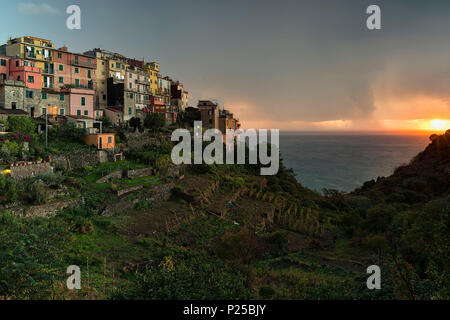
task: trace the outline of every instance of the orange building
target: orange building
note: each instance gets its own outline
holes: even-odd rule
[[[104,149],[114,149],[115,147],[115,137],[114,133],[103,133],[101,134],[89,134],[84,137],[84,140],[86,144],[95,146],[96,148],[101,150]]]

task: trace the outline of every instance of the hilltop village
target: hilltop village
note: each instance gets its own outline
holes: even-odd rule
[[[198,108],[188,106],[189,94],[182,83],[161,74],[158,62],[132,59],[120,54],[97,48],[81,53],[71,53],[66,45],[57,49],[52,41],[34,37],[26,36],[7,40],[6,44],[0,45],[0,119],[6,120],[10,116],[28,117],[37,120],[39,133],[55,127],[63,128],[68,122],[85,130],[85,142],[104,150],[115,149],[115,134],[105,132],[106,127],[137,128],[143,126],[146,117],[163,118],[166,126],[180,126],[182,120],[178,118],[186,113],[198,120],[202,119],[204,128],[217,128],[224,132],[228,128],[239,128],[239,122],[229,111],[225,110],[212,101],[199,101]]]

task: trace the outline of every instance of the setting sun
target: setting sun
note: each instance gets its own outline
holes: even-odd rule
[[[433,119],[435,120],[430,121],[430,125],[431,129],[440,130],[444,130],[449,125],[447,121],[442,120],[438,119]]]

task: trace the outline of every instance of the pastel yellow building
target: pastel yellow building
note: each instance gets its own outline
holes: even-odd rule
[[[54,59],[53,54],[54,44],[49,40],[27,36],[16,38],[10,38],[2,50],[7,56],[23,58],[34,62],[36,67],[40,68],[42,72],[42,88],[52,88],[54,83]]]
[[[144,63],[144,69],[147,73],[149,78],[150,78],[150,87],[149,85],[151,95],[157,95],[158,93],[158,83],[159,67],[159,63],[155,62],[151,62],[149,63]]]

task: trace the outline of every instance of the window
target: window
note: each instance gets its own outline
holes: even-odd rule
[[[75,56],[75,63],[78,64],[78,56]]]
[[[105,75],[105,72],[102,72],[102,75]]]
[[[106,143],[111,144],[112,144],[112,137],[110,136],[109,135],[107,140],[108,142]]]
[[[29,98],[33,98],[33,91],[31,91],[27,90],[26,93],[26,97]]]
[[[44,108],[46,107],[42,108],[42,114],[45,115],[46,115],[46,108]]]
[[[65,100],[64,94],[60,94],[60,101],[64,101],[64,98]]]
[[[116,64],[116,68],[119,69],[120,69],[120,63],[117,62]]]
[[[1,59],[0,62],[1,66],[6,66],[6,60],[5,59]]]
[[[81,110],[77,110],[77,115],[80,116],[81,114]]]
[[[88,78],[91,78],[91,70],[88,70]]]
[[[129,78],[132,79],[132,74],[129,74]]]
[[[79,79],[75,79],[75,86],[78,87],[80,86],[80,82]]]
[[[62,59],[62,53],[60,52],[59,51],[57,55],[59,59]]]
[[[122,65],[122,69],[124,70],[124,65]]]
[[[132,107],[129,107],[128,110],[128,114],[131,115],[132,113]]]
[[[85,106],[86,104],[86,102],[85,97],[81,97],[81,106]]]
[[[16,67],[19,67],[19,62],[20,61],[16,60]]]
[[[2,73],[1,75],[1,79],[4,80],[6,80],[6,74]]]
[[[88,64],[91,64],[91,60],[92,59],[88,58]]]
[[[23,64],[24,66],[28,66],[28,61],[24,61]]]
[[[28,82],[30,83],[34,83],[34,76],[28,76]]]
[[[106,101],[106,95],[104,93],[102,97],[104,101],[105,99]]]
[[[102,65],[105,65],[105,63],[106,62],[102,61]]]
[[[63,77],[59,77],[59,84],[63,84],[64,82],[64,78]]]
[[[60,64],[59,67],[59,71],[64,71],[64,68],[62,64]]]
[[[129,88],[132,89],[132,83],[129,83]]]
[[[21,81],[21,77],[19,76],[17,76],[17,81]]]
[[[43,92],[42,93],[42,98],[43,100],[47,99],[47,93]]]
[[[78,74],[79,73],[79,69],[77,66],[75,69],[75,73]]]
[[[88,82],[88,88],[92,88],[91,89],[93,88],[92,82],[90,79]]]
[[[60,115],[64,116],[63,115],[65,114],[65,110],[64,109],[60,109]]]
[[[84,115],[87,116],[88,116],[88,110],[84,110]]]

